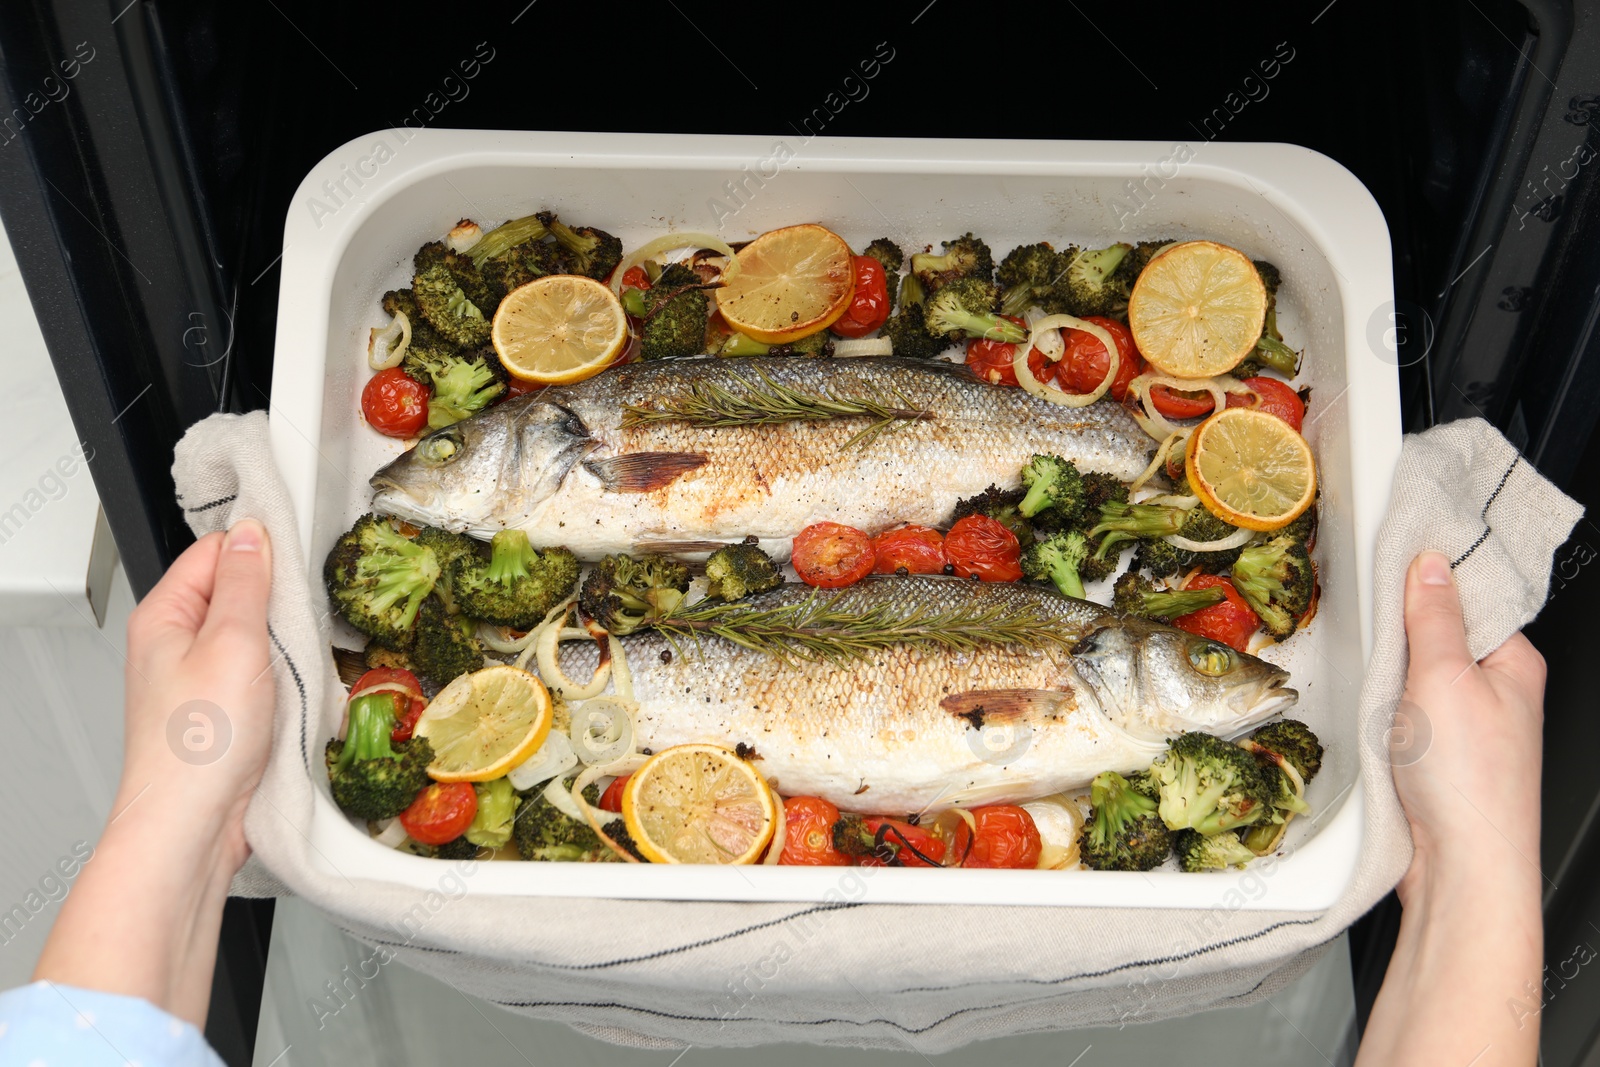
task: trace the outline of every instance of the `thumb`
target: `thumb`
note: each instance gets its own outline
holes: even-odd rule
[[[1452,681],[1474,663],[1466,642],[1462,609],[1448,559],[1440,552],[1427,551],[1417,557],[1408,571],[1405,594],[1405,622],[1410,654],[1410,673],[1414,676],[1440,676]]]
[[[205,620],[197,638],[197,644],[227,643],[232,655],[239,656],[253,672],[267,662],[267,605],[271,582],[271,553],[265,529],[256,519],[243,519],[233,525],[223,540],[217,563],[214,586]]]

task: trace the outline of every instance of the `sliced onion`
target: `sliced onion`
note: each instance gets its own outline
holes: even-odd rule
[[[571,748],[579,760],[587,765],[610,763],[632,752],[634,743],[634,727],[631,713],[620,701],[612,698],[589,699],[571,709]]]
[[[1029,339],[1016,347],[1013,358],[1013,368],[1020,385],[1032,395],[1068,407],[1084,407],[1096,401],[1106,393],[1115,379],[1120,366],[1120,353],[1114,339],[1104,328],[1073,316],[1061,314],[1044,316],[1031,326]],[[1089,394],[1071,394],[1040,382],[1035,378],[1028,364],[1028,355],[1044,333],[1061,328],[1070,328],[1084,331],[1100,341],[1108,353],[1108,365],[1104,380]]]
[[[1062,794],[1057,794],[1020,805],[1034,818],[1036,827],[1041,837],[1041,853],[1035,869],[1067,869],[1079,863],[1078,841],[1083,821],[1083,811],[1075,800]]]
[[[1171,422],[1157,410],[1149,393],[1152,386],[1160,385],[1186,392],[1203,391],[1210,394],[1215,412],[1226,407],[1226,393],[1249,395],[1259,401],[1259,393],[1243,382],[1224,374],[1213,378],[1185,379],[1149,372],[1135,377],[1129,384],[1127,391],[1139,400],[1142,413],[1131,413],[1139,423],[1154,439],[1164,439],[1184,428]]]
[[[1065,342],[1059,330],[1052,330],[1041,336],[1037,344],[1038,350],[1052,362],[1059,362],[1065,353]],[[1047,317],[1047,312],[1036,306],[1030,306],[1022,315],[1031,333],[1034,324]]]
[[[558,643],[572,634],[583,639],[591,638],[587,631],[571,631],[564,628],[559,619],[543,628],[533,648],[537,660],[540,676],[548,688],[558,691],[566,701],[584,700],[597,696],[605,689],[611,670],[609,647],[602,641],[600,645],[603,654],[594,674],[588,682],[580,685],[565,675],[558,662]]]
[[[483,235],[482,227],[472,219],[461,219],[448,233],[446,243],[450,250],[458,254],[465,253],[477,243]]]
[[[505,628],[486,623],[480,623],[477,633],[479,641],[492,650],[502,654],[520,653],[536,640],[538,635],[538,628],[529,631],[519,638],[508,638],[504,636]]]
[[[563,814],[579,822],[587,822],[584,812],[580,809],[574,799],[573,793],[559,775],[552,780],[543,792],[544,798]]]
[[[841,358],[891,355],[893,351],[891,338],[885,336],[871,338],[845,339],[836,341],[834,345],[834,356]]]
[[[620,298],[624,276],[628,270],[661,252],[687,247],[696,249],[707,248],[712,249],[728,257],[728,263],[723,273],[725,278],[737,266],[734,250],[719,237],[705,232],[685,231],[663,235],[649,241],[625,256],[614,270],[610,285],[614,294]]]
[[[369,368],[376,371],[392,368],[400,364],[411,340],[412,332],[408,316],[403,312],[397,310],[388,326],[382,329],[374,328],[369,332],[368,358]]]
[[[621,818],[620,814],[602,811],[597,813],[582,796],[582,791],[591,783],[603,777],[630,774],[642,767],[647,757],[634,753],[607,765],[592,766],[581,772],[573,784],[568,799],[580,812],[580,816],[615,853],[626,862],[640,862],[638,858],[619,846],[606,832],[605,826]]]
[[[1234,533],[1218,540],[1203,542],[1190,539],[1177,534],[1167,535],[1164,539],[1175,547],[1188,551],[1198,553],[1224,551],[1242,547],[1250,541],[1256,532],[1242,528],[1236,528]]]
[[[762,861],[762,865],[776,865],[780,862],[782,853],[786,845],[786,813],[783,800],[769,782],[768,787],[775,805],[775,828],[765,856]]]
[[[1198,506],[1199,500],[1197,496],[1176,494],[1160,494],[1138,501],[1136,503],[1177,508],[1184,510],[1188,510]]]
[[[1130,485],[1130,493],[1138,490],[1159,470],[1165,466],[1171,451],[1179,441],[1187,438],[1188,430],[1175,429],[1161,438],[1162,442],[1150,464]],[[1145,427],[1148,433],[1150,427]]]
[[[579,762],[566,735],[553,730],[532,757],[509,772],[507,776],[514,789],[525,792],[550,778],[562,775],[576,767]]]
[[[612,666],[612,680],[617,698],[629,706],[636,706],[630,667],[626,659],[624,648],[617,637],[608,635]]]
[[[407,837],[407,832],[397,817],[377,822],[379,832],[372,837],[374,841],[388,848],[397,848],[404,843]]]

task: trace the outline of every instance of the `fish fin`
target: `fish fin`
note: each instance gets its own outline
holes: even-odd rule
[[[941,707],[954,716],[967,720],[972,729],[979,730],[991,725],[1004,725],[1036,715],[1072,709],[1075,702],[1072,694],[1065,691],[1033,689],[991,689],[987,690],[974,690],[945,697],[940,702]]]
[[[635,552],[668,555],[689,555],[714,552],[720,549],[740,542],[734,541],[687,540],[663,540],[642,540],[634,542],[632,547]]]
[[[684,474],[699,468],[707,463],[708,458],[704,453],[690,452],[640,452],[607,458],[586,460],[583,466],[600,479],[605,490],[623,493],[640,493],[652,491],[666,486]]]

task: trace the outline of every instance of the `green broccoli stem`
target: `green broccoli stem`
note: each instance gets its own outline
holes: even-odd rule
[[[1219,586],[1201,589],[1161,591],[1144,594],[1144,603],[1147,614],[1167,618],[1176,618],[1217,604],[1225,598],[1225,593]]]
[[[1281,341],[1264,334],[1256,343],[1253,353],[1254,359],[1289,378],[1293,378],[1298,371],[1298,355]]]
[[[1110,501],[1101,507],[1101,520],[1088,532],[1091,539],[1107,533],[1118,535],[1119,540],[1162,537],[1178,533],[1189,513],[1187,509],[1150,504],[1129,504],[1118,501]]]
[[[918,278],[913,274],[908,274],[902,281],[900,291],[900,301],[902,306],[912,304],[921,304],[925,301],[926,291]]]
[[[486,572],[486,579],[508,589],[516,580],[529,577],[531,566],[537,562],[538,557],[524,532],[516,529],[507,529],[496,533],[491,540],[492,557]]]
[[[718,355],[735,357],[767,355],[772,347],[756,340],[740,332],[732,332],[720,347]]]
[[[1049,572],[1053,583],[1063,596],[1081,600],[1085,598],[1085,590],[1078,570],[1064,555],[1051,564]]]
[[[1048,506],[1051,501],[1052,492],[1057,486],[1057,478],[1047,475],[1037,477],[1029,486],[1023,498],[1017,505],[1017,510],[1022,516],[1031,518]]]
[[[625,312],[630,316],[640,319],[645,318],[649,312],[643,290],[630,288],[624,291],[622,302]]]
[[[380,692],[357,698],[350,703],[345,742],[337,764],[342,769],[348,769],[354,762],[396,757],[391,744],[391,733],[395,726],[397,694],[390,692]]]
[[[535,214],[518,219],[509,221],[483,235],[466,253],[477,267],[481,267],[485,261],[500,255],[525,241],[544,237],[548,231],[543,221]]]
[[[962,330],[971,337],[985,340],[1016,344],[1026,341],[1030,335],[1028,329],[994,313],[976,314],[953,309],[942,315],[951,325]]]

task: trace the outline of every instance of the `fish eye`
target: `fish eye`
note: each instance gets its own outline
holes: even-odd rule
[[[443,465],[450,462],[462,448],[463,442],[460,432],[453,428],[447,428],[430,435],[419,442],[416,448],[417,458],[424,463],[433,466]]]
[[[1188,654],[1191,665],[1200,673],[1214,677],[1226,674],[1237,665],[1237,655],[1232,648],[1215,641],[1201,640],[1189,643]]]

